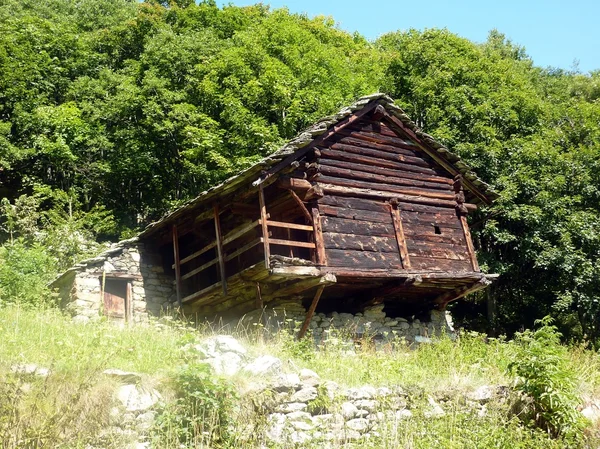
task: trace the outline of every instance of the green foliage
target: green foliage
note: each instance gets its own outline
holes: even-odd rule
[[[209,364],[190,361],[179,367],[172,377],[173,387],[176,397],[173,401],[165,405],[159,413],[153,433],[154,442],[161,447],[191,448],[200,447],[212,447],[217,448],[226,446],[234,424],[232,412],[237,398],[234,387],[223,380],[215,377]]]
[[[28,245],[21,239],[0,246],[0,307],[10,304],[19,304],[38,307],[48,305],[52,302],[51,293],[46,285],[52,278],[54,274],[54,261],[43,246],[39,244]]]
[[[176,206],[259,159],[311,123],[364,94],[382,90],[391,95],[421,127],[454,150],[502,195],[492,207],[482,208],[471,217],[475,242],[482,268],[502,275],[489,294],[497,299],[500,330],[510,334],[550,313],[566,338],[599,341],[600,241],[596,230],[600,224],[600,71],[587,74],[535,67],[525,50],[494,29],[484,43],[476,44],[444,30],[390,32],[373,42],[339,30],[332,18],[312,18],[259,4],[247,7],[219,6],[213,1],[193,1],[63,0],[4,0],[0,6],[0,195],[3,199],[0,242],[19,237],[48,246],[57,270],[98,249],[90,240],[128,236]],[[456,306],[456,315],[475,324],[483,306],[463,303]],[[33,196],[42,191],[36,210]]]
[[[515,387],[522,395],[522,408],[519,412],[519,417],[524,421],[542,429],[556,437],[561,437],[572,445],[582,442],[584,422],[577,408],[581,399],[577,395],[575,374],[568,361],[567,349],[560,344],[560,335],[552,324],[552,318],[547,317],[537,323],[541,326],[534,331],[525,331],[516,335],[515,343],[517,347],[514,360],[508,367],[509,372],[515,376]]]

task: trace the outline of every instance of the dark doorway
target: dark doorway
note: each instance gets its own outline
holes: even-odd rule
[[[106,278],[104,288],[104,314],[110,318],[128,321],[130,308],[129,281],[122,279],[116,279]]]

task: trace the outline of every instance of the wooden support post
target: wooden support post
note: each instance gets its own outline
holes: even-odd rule
[[[178,305],[180,307],[182,306],[181,285],[181,275],[180,256],[179,249],[178,234],[176,225],[173,225],[172,230],[173,247],[174,255],[175,274],[176,294]]]
[[[297,336],[298,340],[303,338],[308,328],[313,315],[316,309],[318,303],[325,287],[326,286],[320,286],[317,290],[308,311],[307,312],[305,320]]]
[[[261,289],[260,284],[259,282],[256,282],[256,295],[255,308],[258,309],[262,309],[263,307],[263,301]]]
[[[227,296],[227,285],[225,265],[223,245],[223,241],[220,223],[219,212],[219,206],[215,203],[213,210],[215,229],[218,256],[219,262],[221,283],[222,283],[223,294]]]
[[[401,218],[400,212],[398,208],[398,201],[393,200],[390,202],[391,206],[391,211],[394,228],[400,256],[403,268],[406,269],[410,269],[411,265],[409,256]]]
[[[132,321],[133,311],[133,303],[132,286],[132,282],[128,281],[126,285],[125,311],[125,320],[128,324]]]
[[[462,228],[465,238],[471,263],[474,271],[479,272],[480,270],[476,256],[474,248],[470,231],[468,225],[466,217],[464,215],[460,215],[460,220]]]
[[[321,266],[327,266],[327,261],[325,247],[322,230],[320,214],[318,208],[312,208],[312,213],[314,232],[314,238],[316,257],[317,264]]]
[[[270,251],[269,234],[267,221],[268,217],[266,209],[266,204],[265,202],[263,185],[261,184],[259,188],[259,201],[261,218],[262,236],[264,246],[265,266],[268,270],[270,267]]]
[[[436,298],[434,302],[439,310],[445,310],[448,303],[454,301],[463,297],[469,294],[485,288],[491,284],[491,280],[486,277],[482,277],[480,280],[475,283],[468,286],[464,286],[452,291],[444,293]]]
[[[312,224],[312,217],[310,213],[303,202],[299,197],[292,189],[288,189],[288,191],[302,212],[308,222],[308,223]]]

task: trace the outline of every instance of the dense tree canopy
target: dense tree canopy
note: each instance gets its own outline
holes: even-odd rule
[[[96,247],[94,241],[128,235],[200,191],[267,154],[315,120],[367,93],[384,91],[392,96],[420,126],[460,154],[502,196],[495,204],[471,217],[481,262],[486,270],[503,274],[489,294],[498,302],[500,331],[512,332],[547,314],[555,316],[568,337],[599,339],[600,285],[600,71],[588,74],[536,67],[523,49],[493,30],[484,44],[476,44],[444,30],[390,32],[373,42],[337,29],[332,18],[312,18],[262,6],[217,8],[215,2],[98,0],[5,0],[0,6],[0,197],[4,197],[0,221],[5,243],[0,258],[6,263],[30,249],[32,260],[52,260],[55,266],[39,275],[47,277]],[[483,306],[465,301],[456,312],[475,324]],[[0,300],[7,291],[18,291],[5,274],[0,279]]]

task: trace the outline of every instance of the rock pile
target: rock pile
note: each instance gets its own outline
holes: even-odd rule
[[[354,314],[333,312],[328,314],[318,313],[314,315],[310,323],[309,332],[317,345],[326,344],[333,339],[337,342],[344,342],[351,348],[355,339],[370,338],[377,344],[387,344],[392,342],[403,341],[407,344],[429,342],[430,338],[444,334],[454,339],[456,335],[454,330],[451,316],[449,312],[432,310],[428,321],[387,316],[383,309],[384,305],[374,305],[366,309],[361,313]],[[274,333],[284,329],[290,330],[298,327],[305,319],[306,311],[300,302],[288,300],[283,303],[276,303],[268,309],[255,311],[247,315],[240,320],[241,326],[250,328],[261,326],[269,333]]]

